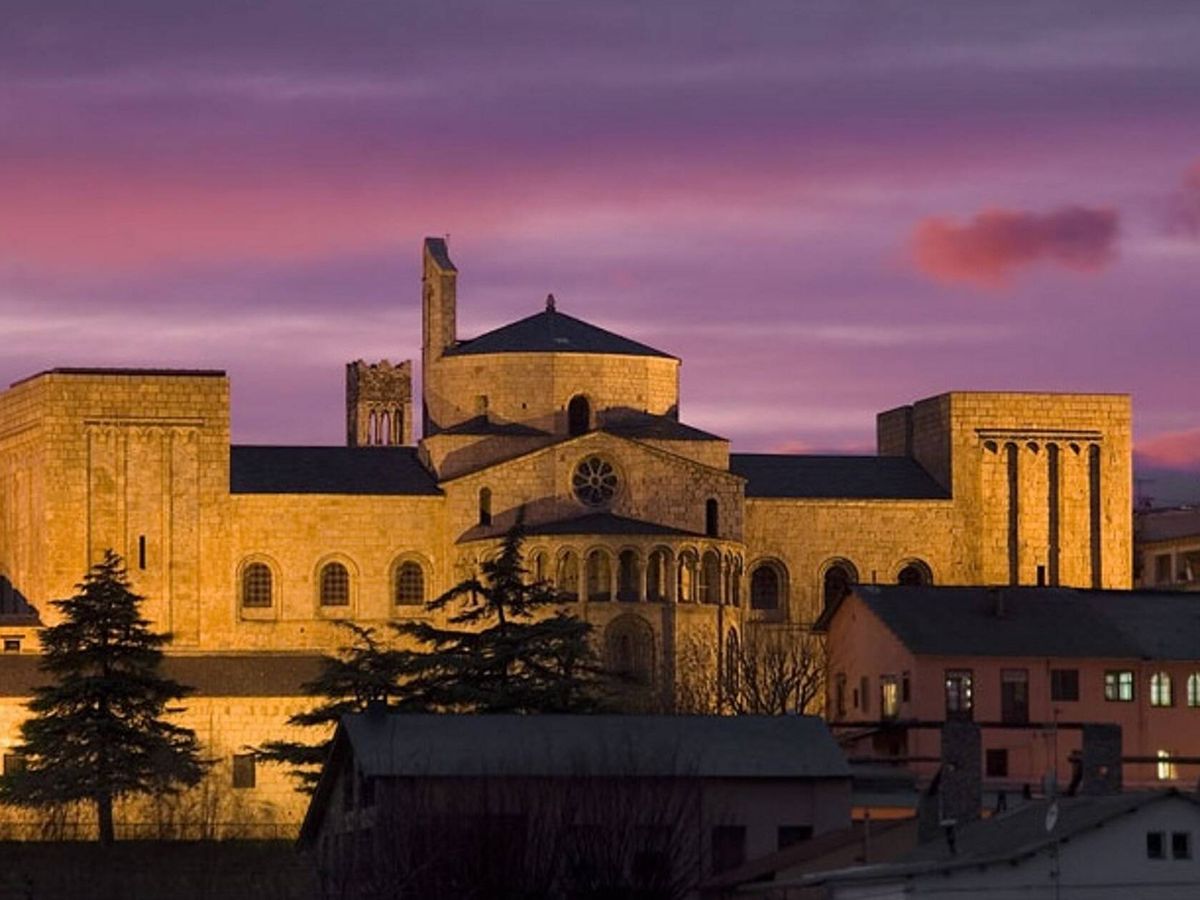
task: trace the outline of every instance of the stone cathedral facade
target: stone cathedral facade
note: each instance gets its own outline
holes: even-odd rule
[[[226,789],[206,813],[220,830],[246,823],[287,829],[298,823],[304,804],[281,773],[255,764],[247,748],[285,732],[284,719],[304,704],[298,685],[314,673],[317,657],[345,642],[338,620],[376,625],[426,614],[422,604],[473,572],[520,514],[527,530],[527,562],[536,576],[553,581],[579,614],[592,622],[609,664],[638,676],[668,703],[684,661],[716,680],[749,629],[804,629],[849,583],[1034,584],[1127,588],[1131,582],[1131,410],[1126,395],[950,392],[879,414],[877,455],[864,457],[739,454],[722,438],[686,424],[678,395],[680,359],[546,306],[528,317],[469,340],[456,332],[457,271],[442,240],[428,238],[423,247],[422,438],[414,444],[411,363],[348,364],[346,447],[237,446],[230,443],[229,381],[221,371],[54,369],[29,377],[0,394],[0,749],[9,755],[29,687],[38,680],[36,629],[108,546],[123,554],[152,621],[173,634],[170,673],[199,689],[184,715],[219,760],[212,777]],[[151,814],[129,811],[130,830]]]

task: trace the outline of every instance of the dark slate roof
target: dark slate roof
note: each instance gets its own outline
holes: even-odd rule
[[[456,266],[452,263],[448,254],[448,248],[444,238],[430,237],[426,237],[424,242],[426,248],[437,263],[442,269],[450,271],[457,271]]]
[[[745,496],[771,498],[905,499],[935,500],[950,499],[950,494],[915,461],[906,457],[777,455],[773,454],[730,454],[730,470],[747,479]]]
[[[11,388],[44,375],[93,376],[165,377],[225,377],[226,372],[222,370],[203,369],[113,367],[56,367],[27,376],[10,384]]]
[[[475,776],[505,774],[538,776],[617,775],[688,775],[739,778],[849,778],[848,764],[822,720],[814,716],[536,715],[381,715],[357,714],[342,717],[339,734],[349,741],[365,776]]]
[[[525,525],[523,530],[526,536],[599,535],[610,535],[692,537],[701,537],[699,533],[641,520],[616,515],[609,512],[599,512],[577,517]],[[507,532],[507,526],[495,525],[491,526],[477,526],[469,530],[459,539],[459,543],[499,538]]]
[[[304,695],[300,686],[319,675],[322,657],[315,655],[275,654],[259,653],[246,655],[220,654],[185,656],[168,655],[163,659],[163,674],[193,688],[199,696],[269,696],[296,697]],[[37,668],[41,656],[35,654],[0,654],[0,696],[28,697],[35,686],[47,683],[48,677]]]
[[[1143,542],[1152,542],[1194,537],[1200,539],[1200,507],[1182,507],[1171,509],[1154,510],[1137,514],[1138,537]]]
[[[439,495],[440,491],[432,475],[420,464],[415,447],[337,447],[231,446],[230,469],[230,489],[232,493],[398,495]]]
[[[618,413],[601,413],[600,418],[600,429],[620,437],[635,439],[685,441],[722,441],[726,439],[680,422],[673,417],[654,415],[630,411],[622,411]]]
[[[489,435],[512,436],[548,436],[548,432],[529,426],[516,423],[500,423],[490,421],[487,416],[481,415],[442,429],[436,433],[450,435],[465,435],[482,436]]]
[[[1141,591],[1106,591],[1057,588],[916,587],[860,585],[853,592],[912,652],[922,655],[1004,657],[1053,657],[1126,659],[1195,660],[1200,646],[1200,598],[1196,594]],[[836,614],[836,607],[821,616],[820,626]]]
[[[668,354],[554,310],[546,310],[499,328],[473,339],[461,341],[444,352],[449,356],[457,355],[520,352],[590,353],[674,358]]]
[[[810,875],[788,882],[778,882],[780,888],[807,886],[833,882],[893,881],[914,876],[1001,864],[1014,864],[1041,852],[1060,842],[1079,840],[1110,822],[1162,802],[1191,803],[1193,821],[1199,813],[1196,797],[1174,789],[1095,796],[1060,797],[1055,800],[1043,799],[1027,803],[1007,812],[974,822],[957,830],[954,850],[943,840],[930,841],[895,863],[857,867]],[[1052,802],[1057,802],[1058,811],[1054,829],[1046,830],[1048,808]]]

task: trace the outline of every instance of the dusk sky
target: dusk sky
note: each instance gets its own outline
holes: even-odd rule
[[[997,389],[1132,392],[1140,466],[1200,472],[1200,2],[602,2],[241,2],[0,0],[0,378],[6,382],[55,365],[223,367],[233,379],[233,434],[236,443],[341,443],[345,361],[419,357],[421,238],[448,234],[459,277],[459,335],[465,338],[539,310],[552,290],[561,310],[682,357],[682,418],[749,451],[872,451],[875,412],[949,389]],[[1177,477],[1144,490],[1177,501]]]

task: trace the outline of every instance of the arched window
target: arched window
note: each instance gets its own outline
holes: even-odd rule
[[[718,502],[715,498],[711,498],[706,501],[706,521],[705,532],[707,536],[714,537],[718,537],[719,525],[719,511]]]
[[[845,560],[836,560],[826,567],[823,577],[823,601],[825,609],[850,593],[851,585],[857,583],[857,572],[853,565]]]
[[[555,580],[555,586],[563,602],[573,602],[579,599],[579,567],[578,558],[574,551],[568,551],[563,554],[558,563]]]
[[[348,571],[344,565],[338,562],[330,562],[323,566],[320,573],[320,606],[348,606],[350,601],[350,580]]]
[[[492,494],[490,488],[485,487],[480,489],[479,494],[479,506],[478,511],[479,525],[484,526],[490,526],[492,523]]]
[[[611,599],[612,593],[612,576],[610,558],[608,554],[600,550],[594,550],[587,556],[586,567],[586,579],[587,585],[586,594],[588,601],[607,601]]]
[[[924,586],[933,584],[932,574],[927,564],[920,560],[909,560],[901,568],[897,576],[897,583],[902,586]]]
[[[368,413],[367,428],[367,443],[370,445],[377,443],[377,421],[376,414],[373,410]]]
[[[1172,683],[1170,674],[1164,671],[1152,673],[1150,680],[1150,706],[1155,707],[1168,707],[1173,706]]]
[[[403,563],[396,569],[394,590],[395,604],[404,606],[421,605],[425,604],[425,583],[424,572],[419,563],[410,560]]]
[[[539,550],[533,553],[530,558],[529,572],[530,580],[534,583],[538,583],[546,581],[548,577],[547,562],[547,552]]]
[[[763,563],[754,568],[751,573],[750,594],[751,608],[757,610],[778,610],[781,605],[782,586],[779,572],[773,564]]]
[[[1193,672],[1188,676],[1187,683],[1187,705],[1190,707],[1200,707],[1200,672]]]
[[[724,668],[723,672],[724,680],[724,691],[727,702],[732,702],[736,699],[740,685],[740,666],[741,662],[739,641],[737,631],[731,628],[728,632],[726,638]]]
[[[242,573],[242,606],[248,608],[268,608],[272,606],[273,600],[273,578],[271,570],[265,563],[253,562],[245,566]]]
[[[733,606],[740,607],[743,570],[742,560],[736,556],[731,567],[730,580],[730,601]]]
[[[652,602],[666,602],[669,598],[669,587],[671,575],[671,557],[669,551],[662,549],[657,549],[650,554],[647,569],[646,581],[647,599]]]
[[[618,564],[618,582],[617,597],[619,601],[634,602],[640,599],[641,582],[640,561],[638,554],[633,549],[628,549],[621,552]]]
[[[694,590],[697,564],[695,555],[690,551],[685,551],[679,555],[678,566],[676,598],[678,602],[691,602],[695,600]]]
[[[568,403],[568,432],[571,437],[583,434],[590,430],[591,424],[591,413],[589,400],[582,395],[575,395]]]
[[[379,425],[380,438],[379,443],[382,445],[391,445],[391,417],[389,412],[385,410],[380,414]]]
[[[651,685],[654,677],[654,635],[652,627],[640,616],[625,614],[619,616],[608,625],[604,633],[605,663],[609,672],[629,682],[640,685]]]
[[[721,599],[720,592],[720,561],[718,555],[710,550],[703,554],[700,576],[700,601],[707,604],[719,604]]]

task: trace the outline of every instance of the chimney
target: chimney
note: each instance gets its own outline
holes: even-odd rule
[[[1081,739],[1079,793],[1085,795],[1102,795],[1121,793],[1123,780],[1122,761],[1122,730],[1120,725],[1104,723],[1090,723],[1083,726]]]
[[[430,401],[438,392],[435,364],[456,341],[456,288],[457,270],[449,257],[445,238],[427,237],[424,241],[422,275],[423,320],[422,349],[423,435],[428,436],[437,430],[430,409]]]
[[[948,721],[943,724],[941,739],[941,768],[921,802],[918,827],[919,839],[922,843],[943,835],[953,848],[957,830],[979,818],[982,801],[981,739],[979,725],[963,721]]]

